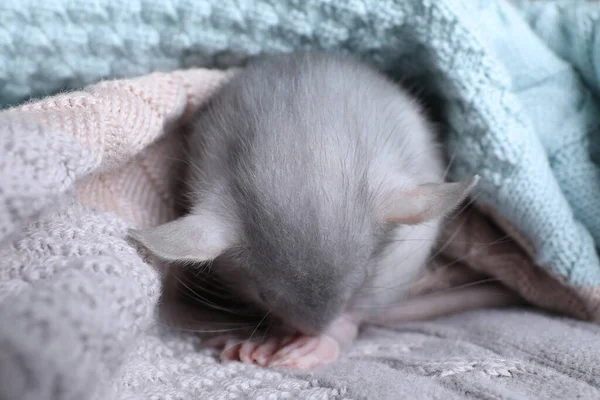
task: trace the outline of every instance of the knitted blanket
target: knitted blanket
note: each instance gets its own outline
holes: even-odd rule
[[[196,64],[233,65],[248,55],[304,47],[348,50],[443,97],[442,115],[453,180],[479,173],[483,179],[475,210],[458,215],[448,226],[441,255],[445,266],[414,287],[415,294],[463,283],[468,269],[498,278],[535,305],[594,321],[598,319],[600,267],[596,250],[600,232],[596,203],[600,197],[597,91],[600,87],[591,59],[594,27],[600,13],[597,3],[584,3],[562,10],[557,3],[521,4],[531,25],[507,3],[414,0],[335,4],[324,0],[240,2],[96,2],[92,5],[65,1],[35,9],[30,3],[9,1],[0,5],[0,55],[0,96],[6,104],[114,75],[124,76]],[[233,72],[194,68],[101,83],[14,107],[0,113],[0,321],[0,399],[214,398],[257,397],[352,398],[366,395],[348,381],[361,378],[338,366],[330,375],[304,376],[237,364],[219,365],[212,351],[198,347],[198,338],[157,325],[155,310],[160,293],[160,272],[124,240],[128,228],[156,225],[174,218],[173,180],[181,126]],[[498,360],[481,368],[503,377],[521,371],[519,363]],[[363,359],[391,343],[367,337],[351,357]],[[424,376],[446,376],[481,364],[463,361],[462,368],[418,367]]]

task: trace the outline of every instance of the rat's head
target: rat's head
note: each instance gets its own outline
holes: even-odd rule
[[[161,259],[172,262],[201,264],[210,262],[210,273],[214,273],[231,292],[258,306],[271,317],[275,317],[285,324],[306,334],[315,334],[324,331],[336,317],[345,311],[352,297],[365,281],[367,274],[375,268],[377,252],[382,241],[381,235],[390,229],[390,224],[416,224],[439,219],[461,203],[477,179],[462,182],[420,185],[408,190],[391,191],[374,207],[349,203],[342,207],[329,208],[329,214],[317,210],[308,198],[302,213],[289,206],[284,209],[272,204],[266,204],[264,199],[250,198],[245,194],[243,203],[229,204],[222,200],[202,203],[186,216],[151,229],[131,231],[130,235]]]

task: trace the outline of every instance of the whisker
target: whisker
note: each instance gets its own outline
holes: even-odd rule
[[[437,240],[435,239],[396,239],[388,241],[390,242],[434,242]],[[451,243],[465,244],[478,245],[483,245],[488,244],[488,242],[484,242],[460,241],[455,240]],[[510,236],[509,236],[505,238],[500,242],[508,242],[512,240]]]
[[[456,154],[456,152],[454,152],[451,157],[445,170],[443,176],[443,180],[446,181],[448,175],[451,168],[453,162],[454,162]]]
[[[411,279],[393,286],[377,286],[361,287],[361,289],[356,293],[359,294],[367,294],[362,292],[365,291],[369,290],[369,292],[367,292],[371,294],[377,291],[397,291],[406,287],[408,287],[414,283],[414,280]]]
[[[382,291],[395,290],[399,290],[410,286],[417,281],[411,279],[410,281],[402,282],[396,285],[385,287],[372,287],[367,290],[371,290],[365,294],[372,293],[376,290]],[[502,243],[511,239],[510,235],[507,234],[491,242],[487,243],[480,247],[474,251],[480,251],[495,245]],[[436,267],[436,270],[446,269],[466,259],[473,254],[468,254],[446,264]],[[362,289],[356,293],[360,294],[363,292],[363,287]]]
[[[199,302],[202,302],[202,300],[198,298],[199,296],[198,292],[188,288],[184,287],[179,289],[188,297]],[[227,295],[223,295],[216,292],[213,292],[207,289],[203,288],[201,290],[205,293],[211,295],[212,295],[216,298],[223,299],[221,300],[226,300],[234,298],[235,297],[228,297]],[[206,302],[210,301],[207,298]],[[216,303],[212,302],[210,302],[214,304]]]
[[[479,280],[471,282],[470,282],[460,285],[448,288],[437,292],[438,293],[443,292],[441,293],[449,292],[478,285],[491,282],[497,282],[502,280],[499,278],[486,278],[484,279]]]
[[[175,327],[170,325],[164,324],[163,325],[170,327],[168,328],[173,328],[180,331],[194,333],[223,333],[237,331],[243,331],[255,325],[253,325],[241,326],[236,328],[218,329],[197,329],[189,328]]]
[[[488,283],[502,281],[498,278],[487,278],[453,287],[432,292],[429,294],[440,294],[447,293],[460,290],[466,288],[484,284]],[[394,306],[403,304],[404,300],[398,302],[383,304],[371,305],[367,305],[356,307],[354,308],[361,309],[378,309],[389,308]]]
[[[268,333],[268,332],[272,326],[272,325],[274,321],[272,319],[269,324],[265,330],[262,337],[261,342],[264,342]]]
[[[464,219],[455,230],[445,244],[444,244],[439,248],[435,250],[433,254],[429,257],[425,263],[427,265],[430,263],[444,251],[453,241],[455,237],[459,234],[461,229],[463,228],[467,221],[467,219]],[[458,214],[462,213],[465,208],[466,210],[466,207],[461,210]]]
[[[219,282],[213,279],[209,279],[205,277],[201,274],[199,274],[194,277],[196,280],[187,277],[183,277],[188,281],[189,286],[196,286],[204,292],[214,296],[214,297],[224,299],[230,299],[237,298],[239,297],[234,295],[228,290],[226,290],[226,287]],[[217,290],[222,289],[224,290],[217,291],[209,289],[206,285],[201,287],[197,281],[198,280],[202,280],[210,286],[221,286],[218,288],[214,288]]]
[[[224,348],[221,353],[223,353],[232,348],[240,344],[250,341],[264,320],[269,314],[271,311],[270,309],[263,317],[256,326],[248,338],[240,341],[238,341],[229,346]]]
[[[475,251],[480,251],[486,249],[490,247],[498,244],[503,243],[509,239],[510,239],[510,235],[507,234],[503,236],[474,250]],[[436,270],[449,267],[466,259],[472,256],[473,254],[471,253],[458,258],[454,260],[449,263],[442,266],[437,266]]]
[[[205,305],[213,309],[219,310],[230,314],[239,315],[254,315],[250,313],[244,313],[223,307],[214,303],[202,296],[196,291],[195,291],[190,287],[181,279],[175,274],[175,277],[179,283],[180,283],[195,296],[191,297],[200,303]]]
[[[271,313],[272,309],[269,309],[258,323],[253,331],[247,340],[250,341],[260,326],[270,313]]]
[[[466,201],[461,204],[458,210],[457,210],[451,214],[446,218],[445,217],[445,221],[451,221],[456,219],[465,213],[469,211],[471,211],[471,207],[478,199],[481,195],[480,193],[474,193],[469,196]]]

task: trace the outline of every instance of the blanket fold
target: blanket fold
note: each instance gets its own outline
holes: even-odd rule
[[[160,294],[160,270],[125,240],[127,228],[158,225],[175,217],[176,162],[180,157],[181,127],[236,70],[196,68],[190,66],[232,67],[253,54],[309,48],[350,52],[396,75],[437,93],[443,98],[443,132],[453,181],[478,173],[483,179],[474,206],[450,220],[442,241],[441,266],[415,287],[415,293],[456,285],[455,271],[473,271],[498,279],[536,306],[586,320],[600,320],[600,263],[597,250],[600,243],[600,132],[599,75],[595,69],[593,44],[600,11],[600,3],[582,3],[565,12],[562,1],[522,2],[393,0],[339,4],[323,0],[242,2],[225,0],[191,3],[183,0],[118,2],[99,0],[90,7],[64,0],[39,8],[28,2],[9,0],[0,5],[0,71],[0,104],[13,106],[0,112],[0,321],[11,321],[0,325],[0,399],[169,398],[157,386],[140,384],[140,349],[157,349],[157,359],[172,360],[173,347],[181,354],[183,368],[212,374],[192,386],[172,383],[169,396],[224,398],[236,376],[245,393],[343,398],[345,389],[328,387],[327,379],[312,381],[301,376],[264,370],[258,379],[254,367],[218,366],[209,350],[196,350],[195,339],[160,330],[153,316]],[[265,390],[272,373],[286,380],[286,386]],[[24,103],[27,97],[80,88]],[[154,384],[172,368],[152,375]]]

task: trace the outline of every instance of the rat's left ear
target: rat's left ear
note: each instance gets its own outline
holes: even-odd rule
[[[404,191],[394,196],[393,201],[386,210],[384,218],[386,222],[398,222],[403,224],[412,225],[428,221],[429,220],[442,217],[451,212],[460,205],[479,181],[479,177],[477,175],[469,179],[453,183],[444,183],[426,184],[420,185],[409,191]]]

